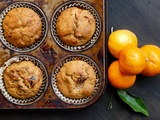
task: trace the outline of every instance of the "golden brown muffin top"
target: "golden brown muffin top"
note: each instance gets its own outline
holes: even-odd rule
[[[82,98],[90,96],[93,93],[96,80],[96,76],[93,68],[87,63],[81,60],[74,60],[69,62],[68,62],[64,64],[60,70],[60,71],[57,75],[56,79],[57,81],[57,85],[59,89],[62,93],[65,96],[69,98]]]
[[[95,29],[95,20],[93,16],[88,10],[82,9],[75,7],[67,8],[67,9],[63,11],[62,12],[59,16],[56,23],[56,30],[58,35],[63,42],[68,45],[75,46],[83,45],[89,41],[92,37],[94,33]]]
[[[5,69],[4,74],[4,81],[6,89],[10,95],[11,95],[16,98],[24,99],[32,97],[38,93],[39,89],[42,84],[43,77],[41,69],[33,64],[31,61],[20,61],[22,62],[14,63],[13,63]]]
[[[40,38],[41,34],[42,27],[42,23],[40,18],[37,13],[32,10],[28,8],[21,7],[19,8],[15,8],[9,11],[5,17],[3,21],[3,23],[4,35],[7,41],[12,44],[16,46],[17,47],[24,47],[29,46],[35,42]]]

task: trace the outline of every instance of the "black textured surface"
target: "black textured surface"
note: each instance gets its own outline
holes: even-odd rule
[[[148,109],[149,113],[149,118],[141,114],[133,112],[132,110],[119,99],[117,95],[113,96],[113,108],[110,110],[106,110],[109,99],[109,96],[113,88],[108,84],[107,88],[102,96],[92,105],[86,108],[77,110],[66,111],[40,110],[33,111],[28,110],[16,111],[0,111],[0,120],[45,120],[43,119],[50,120],[106,120],[156,120],[160,119],[160,86],[159,88],[160,82],[160,75],[151,78],[138,75],[135,85],[130,89],[131,92],[141,97],[144,101]],[[108,23],[109,25],[108,30],[113,26],[115,30],[118,29],[128,29],[134,32],[137,36],[139,40],[139,48],[145,44],[155,44],[160,47],[160,40],[159,36],[160,26],[160,0],[140,0],[142,1],[136,0],[108,0]],[[108,63],[112,62],[114,59],[108,54]]]

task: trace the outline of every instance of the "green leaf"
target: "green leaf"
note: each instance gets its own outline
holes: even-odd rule
[[[113,90],[110,96],[109,103],[108,102],[107,110],[112,109],[112,105],[113,93],[114,95]]]
[[[149,116],[148,111],[144,103],[140,97],[137,97],[133,95],[126,90],[117,90],[118,96],[127,104],[136,112],[139,112],[147,116]]]

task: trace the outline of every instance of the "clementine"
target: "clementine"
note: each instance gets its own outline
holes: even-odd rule
[[[121,72],[120,70],[119,61],[117,60],[113,62],[112,62],[109,67],[108,70],[108,77],[109,81],[113,87],[120,89],[125,89],[129,88],[134,84],[136,79],[136,75],[130,76],[132,75],[127,75]]]
[[[117,30],[111,33],[108,39],[108,48],[110,52],[115,58],[119,58],[119,52],[127,46],[129,46],[129,45],[137,47],[138,45],[138,40],[135,34],[129,30],[125,29],[119,29],[121,30]]]
[[[146,58],[147,62],[146,65],[144,69],[141,74],[145,76],[151,77],[159,74],[160,72],[160,48],[158,46],[154,45],[145,45],[140,48],[144,53],[147,59]]]
[[[145,55],[142,51],[142,50],[137,47],[129,46],[127,47],[126,47],[121,51],[119,56],[119,60],[121,71],[125,73],[126,74],[132,75],[136,75],[142,72],[146,64],[146,59]]]

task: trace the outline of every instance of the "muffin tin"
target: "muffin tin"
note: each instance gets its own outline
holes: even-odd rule
[[[72,0],[65,0],[49,1],[45,2],[42,0],[30,0],[31,2],[14,2],[14,0],[10,1],[4,2],[0,2],[0,39],[3,44],[3,50],[10,50],[10,58],[5,60],[6,62],[3,63],[0,68],[0,91],[1,89],[0,98],[0,109],[69,109],[82,108],[90,105],[97,101],[103,92],[107,83],[106,80],[106,75],[105,71],[106,67],[106,45],[105,40],[107,33],[107,11],[107,2],[104,0],[94,1],[96,0]],[[3,30],[2,25],[3,20],[8,11],[12,9],[19,7],[27,7],[34,10],[41,18],[43,26],[42,35],[43,35],[38,42],[28,47],[24,48],[18,48],[14,46],[7,42],[3,34]],[[85,98],[79,99],[71,99],[64,96],[58,89],[56,82],[56,75],[64,63],[75,59],[79,59],[85,61],[93,67],[96,74],[96,84],[93,92],[91,96]],[[61,41],[56,32],[56,28],[55,27],[58,16],[62,11],[68,8],[73,6],[88,10],[94,17],[96,21],[96,29],[93,36],[89,42],[84,45],[75,47],[66,45]],[[23,60],[30,60],[36,65],[43,71],[43,83],[37,95],[31,98],[22,100],[23,99],[17,99],[9,95],[5,88],[3,80],[3,75],[4,69],[8,66],[13,62],[18,62]]]

